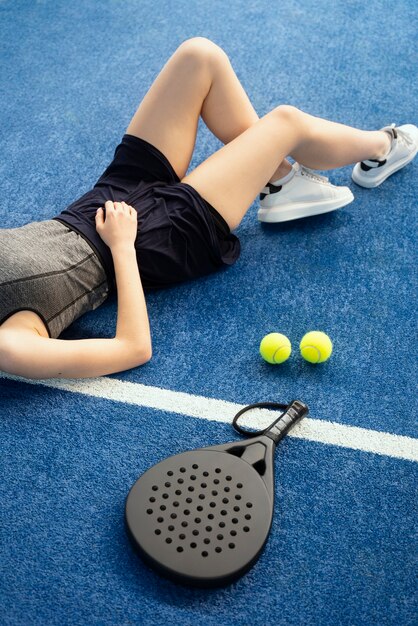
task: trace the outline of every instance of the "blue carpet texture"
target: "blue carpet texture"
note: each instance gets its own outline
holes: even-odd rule
[[[304,626],[411,625],[416,623],[416,466],[413,462],[292,438],[285,440],[277,453],[275,518],[264,555],[250,573],[229,588],[209,592],[180,587],[157,576],[132,552],[124,531],[123,508],[128,489],[142,472],[168,455],[237,438],[229,425],[13,380],[0,378],[1,442],[1,561],[0,620],[6,625],[99,624],[263,625]],[[50,219],[88,189],[106,167],[137,106],[165,62],[183,40],[195,36],[207,37],[225,49],[260,117],[280,103],[290,103],[314,115],[370,130],[392,123],[416,123],[416,3],[346,0],[228,1],[152,0],[0,0],[0,147],[0,228],[14,228],[32,221]],[[305,400],[314,418],[416,438],[416,287],[417,165],[415,161],[374,190],[359,188],[351,180],[349,167],[327,173],[333,183],[351,186],[356,201],[334,213],[279,225],[263,225],[257,222],[255,201],[236,232],[243,246],[239,262],[225,271],[147,297],[154,349],[153,359],[147,365],[109,377],[244,404],[265,400]],[[117,302],[114,298],[68,327],[61,338],[112,337],[115,329]],[[310,366],[297,356],[297,345],[304,332],[324,329],[334,340],[334,355],[324,366]],[[259,340],[271,330],[285,333],[295,346],[292,358],[280,367],[268,366],[258,355]],[[201,121],[190,170],[222,146]]]

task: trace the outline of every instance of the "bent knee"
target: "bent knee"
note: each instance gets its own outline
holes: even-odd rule
[[[205,37],[197,36],[185,40],[177,48],[178,53],[182,55],[183,58],[189,59],[200,64],[208,64],[218,60],[221,58],[224,60],[229,58],[222,48],[211,40]]]
[[[291,120],[299,120],[303,118],[304,114],[301,110],[294,106],[293,105],[281,104],[271,111],[280,117]]]
[[[281,123],[285,122],[289,124],[298,131],[298,133],[305,137],[310,131],[311,126],[308,122],[308,115],[293,105],[281,104],[271,111],[271,114]]]

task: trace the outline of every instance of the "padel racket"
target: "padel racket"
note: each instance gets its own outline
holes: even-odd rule
[[[127,497],[125,515],[128,533],[144,561],[163,575],[178,583],[201,587],[217,587],[230,584],[249,570],[258,559],[266,543],[272,523],[274,496],[274,452],[277,444],[301,418],[308,414],[308,408],[303,402],[296,400],[288,405],[268,402],[249,405],[238,412],[233,421],[234,428],[251,439],[197,449],[172,456],[151,467],[135,482]],[[280,408],[283,412],[275,422],[263,431],[245,431],[236,421],[245,411],[255,408]]]

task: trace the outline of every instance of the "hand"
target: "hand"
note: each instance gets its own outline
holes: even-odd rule
[[[128,205],[124,202],[114,202],[109,200],[105,202],[106,214],[106,220],[104,217],[104,211],[101,206],[96,213],[96,229],[103,241],[111,248],[117,246],[125,247],[134,244],[137,234],[137,213],[134,207]]]

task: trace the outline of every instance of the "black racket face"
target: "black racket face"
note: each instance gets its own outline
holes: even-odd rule
[[[228,453],[206,448],[187,452],[170,457],[152,467],[141,476],[130,490],[126,503],[126,521],[130,535],[143,558],[161,573],[178,582],[205,587],[212,587],[228,584],[246,572],[256,561],[267,539],[271,525],[273,508],[273,494],[269,493],[263,480],[250,464]]]

